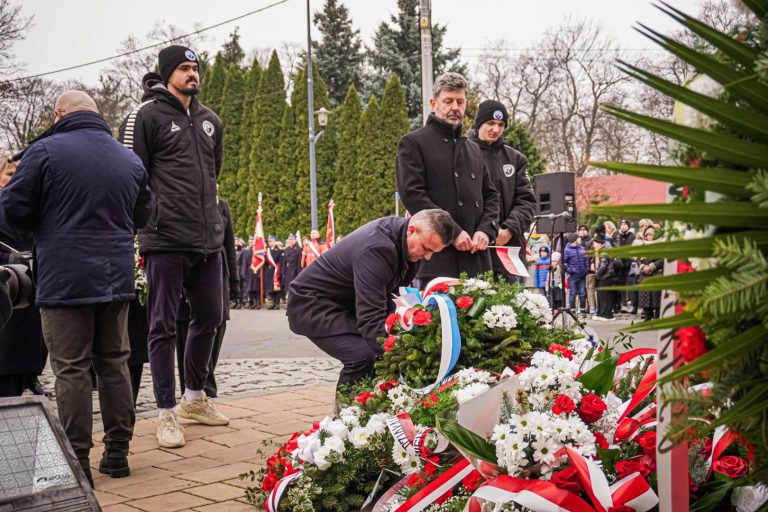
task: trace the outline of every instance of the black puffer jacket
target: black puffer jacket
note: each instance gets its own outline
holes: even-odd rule
[[[221,165],[223,125],[217,115],[193,97],[188,113],[179,101],[163,84],[159,75],[150,72],[143,78],[144,94],[141,104],[128,115],[120,129],[120,141],[140,157],[149,174],[149,183],[154,196],[152,214],[145,228],[138,233],[141,253],[156,251],[187,251],[208,254],[220,251],[224,241],[224,222],[218,209],[216,184]]]
[[[512,237],[506,245],[520,247],[522,252],[518,255],[525,260],[525,234],[531,224],[536,208],[536,200],[529,179],[527,171],[527,159],[522,153],[505,144],[502,136],[491,144],[479,139],[475,130],[470,133],[470,138],[480,146],[486,166],[490,173],[494,185],[500,196],[500,207],[499,224],[501,228],[507,229],[512,233]],[[495,251],[491,251],[494,271],[498,273],[510,276],[501,263]]]

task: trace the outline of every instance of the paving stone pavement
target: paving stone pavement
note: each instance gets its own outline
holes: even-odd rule
[[[277,358],[247,359],[235,359],[219,360],[216,371],[216,378],[219,394],[218,401],[235,397],[239,398],[316,384],[335,385],[342,365],[334,359],[317,357],[289,359]],[[156,409],[152,387],[152,381],[148,363],[144,368],[137,406],[137,416],[144,417],[154,414]],[[98,394],[93,392],[94,420],[94,431],[102,431]],[[54,377],[50,369],[46,369],[39,379],[46,389],[54,392]],[[177,374],[177,394],[179,394]],[[53,405],[55,409],[55,395]]]

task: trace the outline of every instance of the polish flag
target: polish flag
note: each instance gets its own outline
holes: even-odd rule
[[[495,248],[498,256],[505,269],[510,273],[514,275],[525,277],[529,276],[526,265],[519,259],[520,247],[510,246],[492,246],[490,247]]]
[[[326,235],[326,251],[335,245],[335,236],[334,215],[333,211],[334,207],[334,203],[332,198],[328,205],[328,215]]]

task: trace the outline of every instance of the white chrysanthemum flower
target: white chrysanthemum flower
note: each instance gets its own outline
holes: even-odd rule
[[[392,458],[393,462],[401,467],[409,461],[410,457],[409,450],[406,449],[397,442],[395,442],[393,447],[392,454]]]
[[[457,400],[460,405],[475,397],[488,391],[491,388],[488,384],[480,382],[475,382],[452,392],[452,394]]]
[[[484,280],[475,278],[466,279],[462,284],[464,292],[467,293],[475,291],[483,291],[491,289],[491,284]]]
[[[408,461],[405,464],[401,465],[401,469],[403,470],[404,474],[408,475],[419,472],[421,471],[423,466],[421,458],[415,456],[415,454],[410,454]]]
[[[517,326],[517,317],[515,311],[511,306],[503,305],[493,305],[490,309],[485,311],[483,315],[483,321],[486,327],[490,329],[499,328],[509,331]]]

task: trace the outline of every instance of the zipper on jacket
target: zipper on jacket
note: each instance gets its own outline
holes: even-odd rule
[[[202,228],[202,238],[204,251],[204,255],[207,256],[208,252],[207,237],[206,235],[207,231],[207,221],[205,213],[204,194],[204,190],[203,161],[198,142],[194,124],[192,119],[191,112],[187,112],[190,128],[192,131],[193,140],[198,158],[198,173],[200,180],[200,206],[203,223]]]

